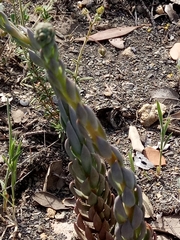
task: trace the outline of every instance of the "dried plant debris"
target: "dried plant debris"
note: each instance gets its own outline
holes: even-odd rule
[[[153,165],[157,166],[159,165],[160,157],[160,151],[155,149],[151,147],[146,147],[143,152],[144,155]],[[166,165],[166,161],[164,157],[165,156],[162,156],[161,163],[161,165]]]
[[[168,126],[168,132],[172,132],[174,136],[175,135],[180,135],[180,120],[179,122],[180,118],[180,112],[178,109],[177,112],[175,112],[173,111],[172,115],[171,113],[169,117],[170,119],[170,124]]]
[[[101,123],[105,128],[112,127],[115,129],[118,129],[122,127],[125,123],[124,117],[122,116],[121,109],[119,108],[108,107],[106,108],[102,108],[98,110],[96,114]]]
[[[117,104],[114,105],[116,106],[104,107],[97,107],[97,109],[95,109],[96,113],[97,116],[104,128],[122,129],[126,129],[124,130],[127,131],[129,127],[128,123],[131,122],[136,119],[136,109],[132,108],[128,108],[122,107],[124,108],[118,107],[116,107]]]
[[[69,208],[74,208],[75,206],[76,201],[75,197],[69,198],[71,197],[68,197],[66,198],[62,201],[65,206]]]
[[[49,167],[47,172],[43,189],[43,191],[52,191],[59,190],[63,187],[64,183],[64,178],[62,178],[62,162],[61,160],[59,161],[55,161],[51,163]]]
[[[169,3],[171,4],[165,5],[164,9],[165,13],[167,13],[168,16],[171,22],[177,22],[179,18],[178,14],[176,12],[173,7],[173,4]]]
[[[180,231],[179,216],[162,216],[164,217],[157,218],[156,221],[152,222],[152,226],[155,231],[160,235],[164,235],[168,238],[166,239],[180,239]]]
[[[180,120],[180,110],[177,110],[179,111],[172,113],[174,114],[170,114],[170,120]]]
[[[63,210],[70,209],[66,207],[62,202],[62,200],[61,200],[53,195],[53,194],[47,192],[41,191],[40,192],[36,192],[34,196],[33,195],[33,200],[40,204],[40,205],[45,207],[47,208],[51,208],[55,210]]]
[[[170,125],[169,123],[167,131],[172,133],[172,134],[176,136],[180,136],[180,123],[179,119],[173,119],[170,121]]]
[[[147,195],[143,192],[142,193],[143,203],[145,210],[145,218],[148,218],[153,217],[154,213],[153,207]]]
[[[121,38],[111,38],[113,39],[109,39],[110,44],[119,49],[124,49],[125,45],[124,47],[124,43],[125,41]]]
[[[129,134],[128,136],[131,141],[132,146],[133,150],[135,150],[141,152],[144,150],[144,147],[141,142],[139,134],[136,127],[134,126],[130,126],[129,129]]]
[[[153,91],[152,90],[150,94],[153,99],[162,103],[166,105],[175,104],[179,101],[179,95],[174,89],[166,87],[161,88],[157,89]]]
[[[136,153],[134,157],[134,165],[140,168],[146,170],[150,170],[148,169],[154,168],[154,165],[149,161],[147,157],[146,157],[141,153],[137,151],[136,152]]]
[[[103,31],[100,31],[94,34],[89,36],[88,40],[91,41],[99,41],[106,40],[119,37],[124,36],[137,29],[138,28],[142,27],[140,26],[123,26],[125,27],[120,27],[108,29]],[[84,41],[85,39],[85,37],[80,37],[82,38],[76,38],[75,41]]]
[[[167,15],[172,23],[177,24],[178,24],[179,20],[179,15],[178,15],[180,11],[180,3],[177,1],[170,1],[174,3],[162,4],[161,4],[156,7],[155,12],[156,14],[154,15],[154,19],[156,19],[161,16],[166,15]]]
[[[160,102],[166,105],[177,104],[175,103],[179,102],[179,95],[174,89],[166,87],[162,87],[164,88],[160,88],[150,92],[151,97],[155,100]]]

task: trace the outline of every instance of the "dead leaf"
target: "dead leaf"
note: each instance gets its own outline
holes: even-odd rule
[[[131,143],[134,151],[135,150],[141,152],[144,150],[144,147],[141,142],[139,134],[136,127],[134,126],[130,126],[129,129],[129,136],[128,136],[131,141]]]
[[[59,198],[55,197],[54,195],[47,192],[39,191],[41,192],[36,192],[34,196],[33,195],[33,200],[40,204],[41,205],[47,208],[51,208],[55,210],[64,210],[68,209],[62,202]]]
[[[180,237],[180,230],[179,217],[178,215],[176,216],[164,216],[161,218],[157,218],[157,220],[152,222],[151,221],[151,226],[156,229],[158,229],[162,231],[162,233],[164,232],[168,238],[166,239],[174,239],[174,237],[175,235],[178,240]],[[157,232],[158,234],[158,231]],[[170,235],[167,235],[168,234]]]
[[[145,210],[145,218],[148,218],[153,217],[154,213],[153,207],[147,195],[143,192],[142,193],[143,203]]]
[[[155,21],[156,19],[162,17],[160,16],[165,16],[167,14],[162,14],[158,15],[160,14],[155,14],[153,18],[154,18]]]
[[[179,100],[179,95],[174,89],[166,87],[162,87],[164,88],[160,88],[150,92],[151,97],[156,101],[158,101],[166,105],[176,104]]]
[[[146,147],[143,152],[144,156],[148,158],[148,160],[156,166],[159,166],[160,156],[160,151],[155,149],[151,147]],[[166,165],[166,161],[164,157],[165,156],[162,156],[161,163],[161,165]]]
[[[134,165],[145,170],[150,170],[148,169],[154,168],[154,165],[141,153],[137,151],[136,152],[136,153],[134,157]]]
[[[170,50],[170,55],[173,60],[177,60],[180,59],[180,43],[175,43],[171,49]]]
[[[55,191],[56,189],[60,190],[63,186],[64,184],[64,180],[61,175],[62,173],[62,162],[61,160],[59,161],[55,161],[51,163],[49,167],[46,175],[45,182],[43,187],[43,191]]]
[[[170,115],[170,119],[171,119],[174,120],[172,119],[180,120],[180,111],[179,111],[177,112],[176,112]]]
[[[180,129],[179,125],[180,117],[180,111],[178,111],[170,115],[170,124],[168,126],[168,130],[167,128],[168,132],[170,132],[174,134],[172,135],[180,135]]]
[[[124,49],[125,45],[124,47],[124,43],[125,41],[121,39],[123,38],[112,38],[114,39],[109,39],[110,44],[119,49]]]
[[[21,110],[19,109],[15,111],[12,110],[11,112],[14,124],[15,123],[21,123],[22,119],[24,115],[24,112]]]
[[[168,124],[168,128],[167,131],[172,133],[174,135],[179,136],[180,134],[179,120],[177,119],[169,119],[171,120],[169,126]],[[160,127],[159,128],[160,130]]]
[[[119,37],[126,35],[135,30],[138,28],[142,27],[140,26],[123,26],[125,27],[120,27],[108,29],[103,31],[100,31],[92,35],[90,35],[88,41],[99,41],[106,40],[114,38]],[[82,38],[76,38],[75,41],[84,41],[85,39],[85,37],[80,37]]]
[[[74,208],[76,201],[75,197],[70,198],[69,196],[68,198],[66,198],[62,201],[65,206],[69,208]]]

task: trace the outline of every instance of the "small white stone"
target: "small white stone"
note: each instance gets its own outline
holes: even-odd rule
[[[55,218],[56,211],[55,210],[51,208],[47,208],[47,217],[52,219]]]
[[[136,57],[134,53],[135,52],[133,52],[131,47],[129,47],[125,49],[122,53],[123,56],[126,56],[130,58],[135,58]]]
[[[66,213],[64,212],[60,213],[58,213],[55,215],[55,219],[60,220],[61,220],[65,219]]]
[[[158,116],[157,105],[156,103],[152,104],[147,104],[149,103],[145,104],[144,104],[140,110],[139,109],[138,113],[140,117],[140,121],[141,123],[144,127],[148,127],[150,126],[158,120]],[[166,106],[165,105],[160,103],[160,107],[161,107],[162,114],[164,114],[166,110]]]
[[[21,99],[20,101],[20,105],[24,106],[25,107],[29,105],[29,100],[25,100]]]

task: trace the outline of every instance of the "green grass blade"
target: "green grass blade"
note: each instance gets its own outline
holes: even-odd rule
[[[161,128],[163,128],[163,117],[160,105],[160,104],[157,100],[157,107],[159,120]]]

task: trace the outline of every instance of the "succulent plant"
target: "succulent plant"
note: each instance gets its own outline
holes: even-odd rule
[[[67,139],[65,143],[65,148],[71,160],[69,166],[69,170],[75,180],[70,185],[70,189],[77,199],[76,204],[75,211],[77,215],[77,220],[74,226],[77,234],[80,239],[94,239],[139,240],[154,239],[152,229],[144,222],[144,210],[141,190],[137,183],[133,172],[125,168],[123,162],[123,158],[118,149],[108,143],[105,132],[102,126],[92,110],[87,106],[83,104],[77,87],[74,82],[68,79],[65,74],[65,68],[59,56],[57,46],[54,39],[55,32],[51,24],[47,23],[41,23],[36,27],[34,36],[30,30],[24,30],[26,33],[16,34],[17,28],[14,28],[12,23],[9,22],[3,13],[0,13],[0,27],[11,34],[19,43],[28,48],[31,60],[36,64],[45,68],[50,83],[58,99],[58,104],[61,116],[61,123],[67,134]],[[114,200],[114,196],[111,192],[106,177],[106,169],[104,159],[110,166],[108,173],[108,180],[117,193],[117,196]],[[23,42],[26,38],[26,43]]]

